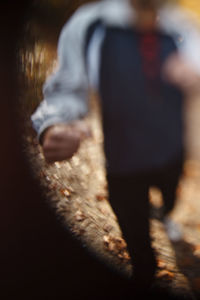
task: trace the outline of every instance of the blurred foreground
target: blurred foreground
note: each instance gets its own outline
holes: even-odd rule
[[[83,244],[103,261],[110,264],[117,270],[129,276],[131,268],[125,242],[121,237],[121,233],[114,215],[107,200],[104,164],[104,157],[102,149],[103,138],[101,128],[99,109],[95,95],[91,95],[91,112],[87,120],[93,129],[93,138],[84,142],[76,155],[69,162],[56,163],[49,165],[45,163],[40,147],[31,132],[29,123],[25,138],[26,151],[35,176],[39,179],[46,193],[50,205],[53,205],[58,216],[77,238],[81,239]],[[199,122],[198,111],[200,114],[200,99],[190,99],[187,104],[187,124],[188,158],[185,164],[185,169],[178,192],[177,206],[171,217],[182,225],[184,236],[183,241],[172,245],[169,241],[162,224],[159,220],[152,219],[152,228],[153,244],[156,250],[159,268],[156,285],[165,288],[175,295],[183,294],[200,296],[200,200],[200,150],[200,138],[198,139]],[[151,194],[151,201],[155,208],[159,207],[161,202],[159,191],[152,189]],[[28,91],[28,97],[35,95],[34,88]],[[30,85],[33,80],[30,76]],[[33,76],[37,75],[34,71]],[[45,70],[46,64],[43,64]]]
[[[130,276],[131,268],[125,242],[122,238],[115,216],[112,211],[107,200],[107,195],[104,165],[104,157],[102,149],[103,138],[101,129],[100,114],[97,102],[96,95],[91,95],[91,112],[87,119],[93,129],[93,138],[84,142],[79,151],[70,161],[48,165],[44,160],[41,150],[31,129],[29,119],[30,115],[41,99],[41,88],[45,77],[56,65],[56,49],[53,44],[47,44],[43,41],[38,41],[21,50],[22,66],[22,74],[25,75],[26,87],[22,99],[22,113],[25,120],[24,145],[33,172],[43,186],[49,202],[54,208],[58,216],[77,238],[81,239],[83,244],[103,261],[110,264],[119,272],[123,272],[125,276]],[[196,96],[187,100],[185,109],[187,157],[183,176],[179,184],[177,205],[172,215],[173,219],[180,223],[183,229],[184,236],[182,241],[172,244],[168,239],[162,224],[157,218],[151,220],[153,244],[157,252],[159,270],[157,274],[157,285],[166,289],[173,295],[184,295],[185,299],[198,299],[200,295],[200,177],[200,138],[199,134],[200,122],[199,118],[200,110],[200,97]],[[160,192],[152,188],[151,193],[151,201],[154,206],[154,214],[161,204]]]

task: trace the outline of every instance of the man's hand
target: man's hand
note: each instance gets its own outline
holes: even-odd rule
[[[91,136],[91,132],[90,132],[89,128],[84,121],[76,121],[69,124],[65,124],[63,123],[52,126],[47,129],[44,134],[42,146],[44,155],[47,162],[50,163],[57,161],[61,161],[67,159],[69,159],[77,152],[81,142],[84,139]]]
[[[187,61],[179,54],[174,54],[169,57],[164,66],[163,70],[163,74],[167,80],[173,84],[174,84],[180,88],[185,94],[190,95],[196,92],[200,92],[200,76],[191,65],[188,61]]]

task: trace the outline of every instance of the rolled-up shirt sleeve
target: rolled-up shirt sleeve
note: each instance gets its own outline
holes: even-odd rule
[[[123,26],[132,22],[133,14],[132,10],[130,10],[129,1],[113,0],[103,0],[85,4],[78,9],[73,15],[63,28],[61,32],[58,44],[58,60],[59,68],[56,73],[47,79],[43,87],[44,99],[31,117],[33,125],[38,134],[39,138],[46,128],[57,123],[64,122],[69,122],[81,118],[87,114],[88,110],[88,102],[89,82],[88,75],[86,71],[85,54],[85,42],[88,26],[98,19],[104,20],[104,22],[113,25]]]
[[[84,117],[88,111],[88,80],[85,66],[84,51],[84,31],[82,27],[83,19],[79,19],[77,15],[73,16],[63,28],[61,32],[58,44],[58,70],[47,79],[43,87],[43,92],[44,98],[36,110],[32,115],[31,118],[33,126],[37,133],[39,138],[46,128],[57,123],[68,122]]]

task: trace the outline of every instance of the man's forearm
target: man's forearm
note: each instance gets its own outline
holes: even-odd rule
[[[86,138],[91,136],[90,130],[87,124],[83,121],[76,121],[69,124],[62,123],[54,125],[45,130],[42,136],[42,147],[45,158],[48,163],[69,159],[78,151],[81,141]]]

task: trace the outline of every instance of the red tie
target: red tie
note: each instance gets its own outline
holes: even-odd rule
[[[156,33],[148,32],[149,33],[144,33],[140,35],[140,49],[142,60],[142,64],[143,72],[145,76],[147,84],[148,93],[155,95],[159,94],[159,85],[160,63],[160,52],[159,37]]]

